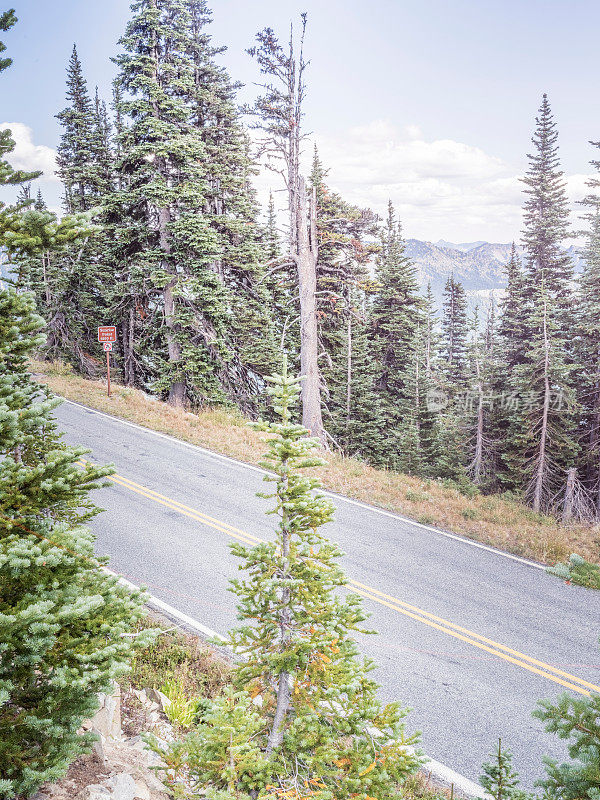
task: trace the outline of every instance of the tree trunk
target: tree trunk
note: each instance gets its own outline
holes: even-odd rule
[[[310,211],[310,220],[305,180],[299,176],[296,221],[297,243],[297,253],[296,258],[299,287],[301,348],[300,346],[302,385],[301,390],[302,412],[302,424],[326,447],[326,439],[322,416],[320,382],[318,366],[318,332],[316,312],[316,270],[318,251],[316,236],[316,204],[313,196]]]
[[[289,683],[290,677],[289,672],[284,670],[279,673],[276,706],[273,722],[268,738],[265,754],[270,755],[274,748],[279,747],[283,740],[285,719],[291,703],[291,696]],[[284,652],[289,643],[291,634],[290,589],[286,586],[283,590],[278,622],[281,648]],[[288,561],[290,542],[289,513],[285,506],[282,506],[282,518],[281,529],[282,533],[281,546],[283,560],[283,577],[290,578]],[[287,494],[288,482],[287,475],[283,475],[281,484],[280,501]]]
[[[346,429],[348,429],[351,417],[352,378],[352,319],[350,311],[348,314],[347,327],[347,380],[346,413]]]
[[[568,470],[567,477],[567,481],[564,502],[561,520],[562,524],[567,524],[572,519],[573,511],[575,489],[576,477],[576,468],[572,467]]]
[[[476,362],[478,397],[478,405],[476,434],[475,453],[473,463],[473,482],[477,485],[481,484],[481,480],[483,465],[483,441],[484,419],[484,406],[483,387],[480,375],[480,364],[478,358]]]
[[[173,293],[173,289],[177,281],[176,274],[163,290],[164,311],[166,330],[166,335],[169,363],[177,369],[181,356],[181,346],[175,335],[176,328],[175,299]],[[170,253],[170,244],[168,232],[168,225],[171,219],[171,212],[168,206],[157,208],[158,219],[159,247],[167,257]],[[184,406],[185,396],[185,383],[178,380],[171,383],[168,399],[169,404],[179,407]],[[159,64],[158,45],[155,31],[152,31],[151,57],[153,61],[153,79],[159,85]],[[167,186],[169,177],[168,169],[165,157],[156,155],[155,159],[156,169]],[[167,272],[172,273],[171,267],[166,257],[161,265]],[[156,101],[152,101],[155,118],[160,119],[160,114]],[[157,4],[156,0],[150,0],[150,7],[156,10]]]
[[[533,508],[534,512],[539,513],[542,506],[542,500],[544,488],[544,482],[547,470],[547,457],[546,453],[548,433],[548,421],[550,402],[549,359],[549,346],[547,330],[547,310],[546,303],[544,300],[543,334],[544,340],[544,395],[542,416],[538,454],[535,477],[533,497]]]

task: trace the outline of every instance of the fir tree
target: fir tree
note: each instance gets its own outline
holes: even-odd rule
[[[315,229],[319,253],[317,266],[316,299],[324,413],[328,431],[334,442],[348,452],[372,452],[380,433],[374,437],[375,429],[384,425],[383,420],[378,418],[377,398],[374,388],[375,371],[369,361],[366,335],[368,298],[373,289],[373,281],[369,273],[369,264],[375,248],[367,241],[377,232],[376,219],[372,212],[349,204],[338,194],[330,190],[326,183],[327,170],[323,167],[315,145],[310,183],[315,199]],[[357,428],[365,426],[360,435]]]
[[[31,291],[35,297],[37,306],[46,320],[48,336],[42,351],[50,358],[64,357],[84,372],[94,375],[94,359],[89,353],[89,342],[95,332],[90,330],[93,324],[95,304],[90,285],[83,282],[83,277],[90,274],[85,257],[93,248],[87,246],[89,240],[100,233],[99,227],[91,224],[89,212],[67,215],[59,220],[39,199],[19,209],[12,219],[12,229],[5,234],[4,240],[9,259],[15,266],[17,288]]]
[[[551,306],[555,306],[561,323],[559,330],[566,333],[569,329],[572,307],[572,287],[573,266],[570,256],[562,249],[562,244],[569,234],[569,216],[566,186],[560,166],[558,151],[558,134],[547,96],[545,93],[536,118],[536,127],[532,140],[535,152],[528,154],[529,166],[523,181],[525,190],[523,243],[526,269],[524,287],[525,297],[531,305],[536,306],[540,301],[539,294],[542,286]]]
[[[443,373],[446,377],[450,392],[454,392],[464,388],[466,377],[466,358],[468,329],[467,322],[467,308],[465,292],[462,284],[451,275],[447,280],[444,291],[442,326],[442,350],[441,354],[444,361]]]
[[[493,408],[492,390],[494,375],[494,345],[495,341],[494,320],[494,306],[492,301],[484,331],[482,332],[479,317],[478,308],[476,307],[470,325],[470,333],[467,348],[469,371],[468,392],[465,413],[470,461],[468,465],[468,471],[474,484],[481,487],[490,471],[493,464],[493,451],[490,433],[491,422],[490,413]]]
[[[524,278],[521,260],[514,241],[511,246],[510,256],[505,268],[507,282],[506,291],[500,305],[500,316],[498,328],[499,343],[503,365],[507,373],[524,360],[524,316],[525,312],[524,303]]]
[[[572,310],[572,267],[569,256],[562,250],[561,244],[568,232],[568,211],[564,183],[559,167],[556,126],[553,120],[546,95],[544,95],[533,138],[534,154],[528,156],[530,165],[525,178],[526,190],[523,242],[525,250],[524,311],[522,318],[523,353],[522,362],[514,367],[510,377],[510,385],[517,402],[511,417],[504,458],[515,483],[523,492],[535,511],[550,511],[576,455],[576,439],[574,427],[574,398],[572,388],[571,344],[573,323]]]
[[[395,784],[415,768],[420,758],[407,748],[416,740],[405,735],[402,723],[404,713],[396,702],[383,707],[376,698],[376,685],[368,676],[372,664],[358,661],[356,644],[351,637],[365,619],[358,596],[338,597],[334,592],[347,581],[337,563],[341,552],[318,529],[332,519],[333,507],[317,492],[320,482],[303,474],[304,470],[324,463],[312,453],[318,441],[306,438],[307,429],[292,421],[299,394],[299,380],[288,376],[285,358],[282,374],[270,379],[278,422],[253,426],[268,433],[265,467],[276,474],[264,479],[275,484],[274,492],[261,496],[275,500],[273,511],[278,521],[275,540],[249,548],[233,544],[232,551],[243,560],[246,578],[233,581],[233,590],[239,598],[238,615],[243,625],[230,633],[231,644],[241,657],[236,666],[234,684],[259,700],[260,725],[253,715],[240,713],[240,724],[252,723],[255,732],[253,740],[263,754],[242,770],[236,766],[236,786],[231,786],[223,772],[223,758],[217,759],[214,768],[204,759],[204,776],[214,788],[247,789],[259,776],[262,789],[267,782],[296,797],[306,788],[340,800],[363,794],[382,800],[395,797]],[[202,729],[202,747],[206,754],[209,736],[222,753],[227,745],[221,731]],[[240,712],[249,707],[246,699],[240,698]],[[186,759],[177,762],[185,769]],[[195,753],[193,763],[201,763]]]
[[[77,465],[85,449],[63,446],[50,413],[58,401],[44,399],[44,390],[27,374],[27,359],[41,342],[38,332],[44,321],[34,313],[32,296],[0,291],[0,795],[7,798],[31,795],[43,781],[59,779],[76,756],[90,748],[91,735],[78,735],[78,727],[97,710],[97,692],[107,690],[112,679],[124,671],[138,641],[127,636],[142,613],[140,596],[132,595],[99,568],[105,561],[94,556],[93,535],[82,524],[96,512],[86,496],[111,469]]]
[[[589,697],[579,699],[565,693],[560,695],[556,703],[546,700],[539,701],[539,708],[532,712],[534,716],[546,723],[546,731],[557,735],[568,742],[570,761],[560,764],[549,757],[544,758],[547,777],[541,781],[545,796],[554,800],[578,800],[582,798],[593,800],[600,795],[600,695],[594,693]]]
[[[93,203],[92,190],[89,184],[89,170],[93,163],[92,130],[93,119],[92,104],[82,70],[81,64],[74,44],[67,70],[67,98],[70,105],[57,115],[64,129],[57,156],[58,173],[65,187],[65,206],[67,211],[87,211]]]
[[[579,304],[577,361],[580,366],[577,383],[578,400],[581,411],[580,431],[581,453],[580,465],[582,478],[593,499],[596,519],[600,517],[600,197],[597,192],[600,185],[600,180],[594,176],[587,184],[591,191],[582,202],[589,211],[585,217],[589,226],[586,235],[586,245],[583,252],[584,268],[579,280]],[[600,171],[600,161],[591,161],[592,167]],[[600,147],[600,143],[592,143],[595,147]]]
[[[532,797],[518,788],[519,782],[518,774],[512,769],[512,754],[510,750],[502,747],[502,743],[499,738],[497,750],[490,755],[492,760],[482,765],[483,774],[480,778],[480,783],[493,800],[526,800]]]
[[[406,255],[400,226],[390,201],[388,205],[388,216],[382,236],[381,251],[377,259],[375,277],[378,283],[378,289],[373,302],[370,318],[372,342],[371,352],[378,365],[376,384],[384,415],[387,446],[382,460],[397,469],[418,474],[421,470],[421,459],[416,402],[417,388],[417,361],[423,356],[419,351],[419,332],[425,328],[422,298],[418,295],[415,268]]]
[[[262,373],[272,366],[273,354],[270,325],[266,313],[268,302],[260,287],[260,238],[249,180],[253,168],[248,155],[248,140],[238,121],[234,99],[236,87],[213,59],[221,51],[213,46],[204,29],[211,17],[204,0],[141,0],[132,6],[133,16],[121,41],[124,52],[115,59],[119,69],[119,188],[106,202],[111,238],[116,244],[111,255],[121,275],[114,292],[114,312],[122,320],[125,362],[129,363],[129,382],[145,383],[164,393],[172,404],[236,401],[244,410],[251,411],[263,386]]]

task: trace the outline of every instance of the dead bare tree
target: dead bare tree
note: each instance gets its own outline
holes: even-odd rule
[[[294,29],[291,25],[288,48],[284,49],[271,28],[266,28],[256,35],[257,45],[247,51],[255,59],[267,81],[260,86],[264,93],[258,97],[253,106],[244,109],[256,120],[253,127],[264,132],[259,148],[259,155],[265,158],[267,167],[283,177],[288,195],[289,225],[289,260],[296,265],[300,314],[300,364],[302,379],[302,423],[326,447],[327,439],[322,416],[321,389],[318,365],[318,332],[315,296],[318,254],[318,244],[316,228],[316,202],[314,192],[308,197],[305,180],[300,173],[301,144],[305,137],[301,129],[303,113],[302,108],[306,88],[304,74],[309,63],[304,60],[303,49],[307,15],[303,13],[299,41],[299,55],[295,53]]]

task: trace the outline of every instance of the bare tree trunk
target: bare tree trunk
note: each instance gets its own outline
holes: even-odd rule
[[[299,285],[301,346],[300,350],[302,383],[301,393],[303,425],[326,447],[326,439],[322,416],[320,382],[318,366],[318,330],[316,312],[316,269],[318,254],[318,248],[316,236],[316,204],[313,196],[309,214],[305,179],[299,175],[296,222],[297,240],[297,252],[296,259]]]
[[[541,424],[539,446],[536,469],[534,480],[533,502],[532,507],[535,512],[539,513],[541,509],[544,486],[547,470],[547,457],[546,453],[548,433],[548,421],[550,402],[549,359],[549,346],[547,328],[547,308],[546,301],[544,301],[543,331],[544,343],[544,396],[542,418]]]
[[[266,756],[270,755],[274,748],[279,747],[283,740],[285,718],[290,707],[291,701],[290,684],[289,686],[290,676],[289,671],[280,671],[278,682],[276,706],[273,722],[268,738],[266,749]],[[281,608],[278,621],[281,644],[283,651],[288,646],[291,634],[290,589],[286,586],[283,590]],[[283,569],[284,577],[288,578],[289,568],[288,562],[290,541],[289,516],[287,509],[283,505],[282,510],[282,522],[281,526],[282,536],[281,542],[283,561]],[[282,479],[282,490],[281,495],[287,494],[288,479],[285,475]]]
[[[473,482],[478,486],[481,482],[483,467],[483,441],[484,419],[484,406],[483,387],[480,375],[480,364],[477,358],[476,364],[478,395],[478,407],[476,433],[475,453],[473,463]]]
[[[48,252],[44,251],[42,255],[42,259],[43,279],[45,291],[45,299],[47,308],[49,308],[51,303],[51,295],[50,288],[48,280],[47,271],[47,266],[49,266],[49,259],[50,257]]]
[[[567,477],[567,482],[561,520],[562,524],[567,524],[572,518],[573,512],[576,478],[576,469],[572,467],[568,470]]]
[[[351,313],[348,313],[347,328],[347,385],[346,408],[346,428],[348,428],[351,416],[352,379],[352,318]]]
[[[594,518],[596,523],[600,522],[600,347],[596,354],[596,377],[594,389],[594,411],[591,435],[590,450],[592,457],[596,459],[595,479]]]

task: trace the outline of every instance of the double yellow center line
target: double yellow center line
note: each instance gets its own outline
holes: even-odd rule
[[[580,694],[588,696],[593,692],[600,693],[600,687],[583,679],[520,652],[429,612],[412,605],[355,580],[349,580],[349,585],[354,592],[369,600],[482,650],[500,659],[522,668]],[[110,480],[126,489],[144,497],[251,546],[258,544],[264,540],[163,495],[145,486],[139,484],[121,475],[108,476]]]

